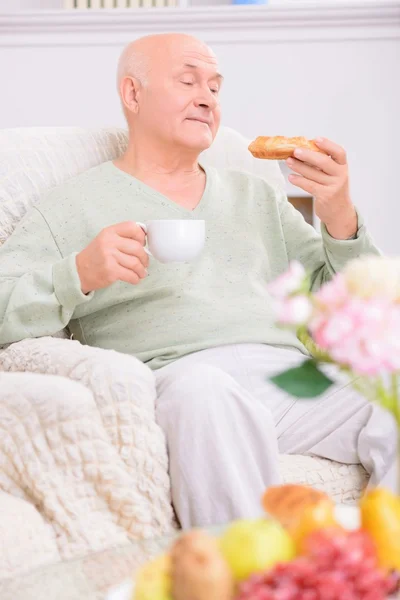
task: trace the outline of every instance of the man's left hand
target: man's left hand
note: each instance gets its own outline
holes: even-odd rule
[[[315,198],[315,213],[325,225],[330,235],[337,239],[348,239],[356,234],[358,226],[357,214],[350,198],[348,168],[346,154],[344,149],[330,140],[319,138],[313,141],[324,153],[315,152],[307,149],[299,148],[294,151],[294,158],[287,159],[288,166],[296,173],[289,176],[289,181],[296,186],[304,190]]]

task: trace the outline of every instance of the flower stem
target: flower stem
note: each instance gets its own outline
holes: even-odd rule
[[[398,431],[397,450],[397,493],[399,497],[399,501],[400,499],[400,427]]]
[[[399,391],[399,387],[398,374],[394,372],[391,376],[391,385],[392,407],[392,413],[396,420],[398,426],[400,431],[400,410]]]
[[[329,355],[319,348],[310,335],[306,327],[304,326],[297,329],[297,336],[299,340],[310,354],[314,358],[318,361],[332,364],[336,364],[335,362]]]
[[[358,377],[353,373],[349,370],[345,369],[341,369],[344,371],[352,378],[352,386],[363,396],[370,402],[378,403],[383,405],[385,403],[380,400],[381,396],[379,394],[374,388],[370,386],[368,381],[365,381],[362,377],[358,376]]]

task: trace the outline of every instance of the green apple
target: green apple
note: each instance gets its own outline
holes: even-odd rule
[[[236,580],[240,581],[246,579],[254,573],[263,572],[274,566],[277,562],[287,562],[294,558],[296,553],[295,545],[289,534],[277,521],[265,519],[241,520],[233,522],[226,530],[220,539],[220,549],[229,565]]]

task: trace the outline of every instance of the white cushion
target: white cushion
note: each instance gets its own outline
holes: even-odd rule
[[[125,130],[112,128],[94,130],[61,127],[59,128],[25,128],[4,130],[0,131],[0,244],[4,242],[30,207],[49,190],[80,173],[98,164],[115,158],[123,152],[127,143],[127,134]],[[240,169],[256,173],[275,185],[284,186],[284,179],[276,162],[255,160],[247,149],[248,141],[238,133],[231,129],[222,127],[212,147],[203,154],[203,161],[211,166]]]
[[[78,174],[121,153],[126,145],[126,135],[124,131],[115,130],[106,130],[92,131],[74,128],[30,128],[5,130],[0,132],[0,243],[4,242],[30,207],[49,190]]]
[[[369,477],[362,465],[358,464],[342,464],[326,459],[314,456],[290,455],[280,455],[280,474],[283,483],[289,483],[301,485],[306,485],[325,492],[338,504],[348,504],[352,505],[356,504],[362,495],[367,485]]]
[[[201,158],[201,162],[220,169],[226,168],[238,170],[246,171],[263,178],[272,185],[285,189],[285,181],[279,166],[278,162],[274,161],[255,159],[248,150],[248,146],[251,140],[247,139],[233,129],[226,127],[221,127],[219,132],[211,147],[202,154]]]

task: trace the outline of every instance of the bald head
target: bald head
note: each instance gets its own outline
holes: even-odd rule
[[[185,48],[194,47],[215,59],[215,55],[208,46],[196,38],[187,34],[177,33],[168,33],[166,34],[161,34],[145,36],[127,45],[120,56],[117,73],[117,85],[119,91],[122,79],[127,76],[137,79],[143,86],[147,85],[149,73],[152,69],[155,62],[159,64],[164,61],[175,52]]]

